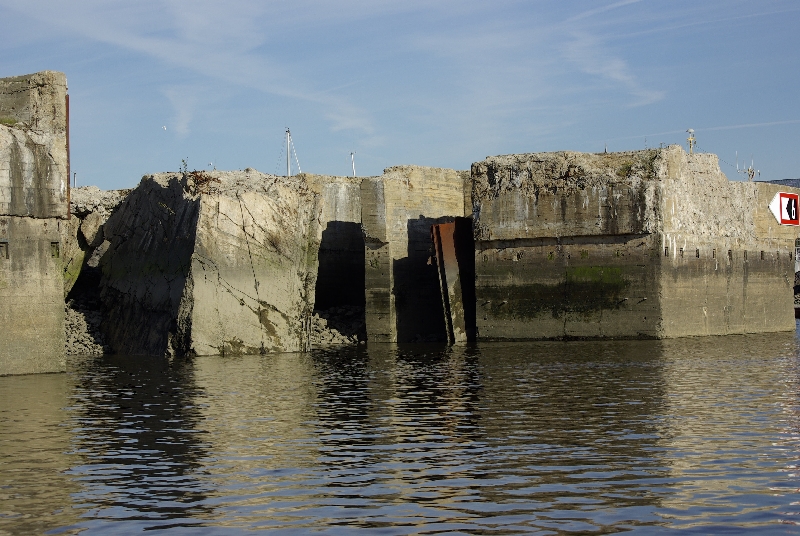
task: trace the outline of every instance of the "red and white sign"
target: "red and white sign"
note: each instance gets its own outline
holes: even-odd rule
[[[800,226],[800,194],[781,192],[777,192],[769,205],[770,210],[781,225],[785,225]]]

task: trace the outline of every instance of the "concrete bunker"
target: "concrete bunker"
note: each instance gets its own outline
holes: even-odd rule
[[[767,206],[780,187],[764,183],[730,182],[720,170],[715,154],[686,154],[678,145],[656,150],[601,154],[562,152],[492,157],[472,165],[472,193],[476,243],[476,287],[478,338],[485,340],[599,338],[667,338],[685,336],[794,330],[792,309],[793,250],[797,229],[778,225]]]
[[[278,351],[304,351],[310,347],[310,329],[320,232],[320,199],[302,177],[283,178],[259,173],[249,168],[241,172],[167,173],[145,176],[103,226],[108,248],[100,260],[101,277],[100,295],[103,306],[103,331],[111,348],[117,353],[163,355],[253,354]]]

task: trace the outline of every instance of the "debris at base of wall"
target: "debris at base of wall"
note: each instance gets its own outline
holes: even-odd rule
[[[102,318],[98,303],[92,303],[70,299],[65,305],[65,355],[102,355],[110,352],[110,348],[106,345],[100,330],[100,325]]]
[[[366,340],[366,328],[364,318],[364,307],[352,306],[338,306],[323,311],[315,310],[312,319],[312,330],[311,337],[312,347],[336,345],[354,345]]]

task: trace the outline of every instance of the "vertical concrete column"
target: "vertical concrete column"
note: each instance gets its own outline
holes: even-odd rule
[[[365,317],[368,340],[376,342],[397,342],[397,337],[394,304],[391,253],[390,245],[387,239],[386,216],[386,207],[384,191],[384,182],[379,178],[363,179],[361,186],[362,225],[365,245]]]
[[[0,79],[0,305],[0,375],[65,371],[64,338],[63,254],[59,228],[68,212],[67,132],[66,113],[66,78],[63,73],[46,71],[29,75]]]

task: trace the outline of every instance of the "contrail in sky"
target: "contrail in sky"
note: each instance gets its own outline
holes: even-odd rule
[[[696,132],[708,131],[729,130],[744,128],[749,128],[764,127],[800,123],[800,119],[794,119],[796,120],[791,120],[771,122],[755,123],[732,125],[709,127],[700,127],[694,128]],[[639,139],[645,137],[650,137],[674,134],[681,134],[685,132],[685,128],[684,130],[678,130],[632,136],[614,138],[610,138],[606,141],[611,141],[631,139]]]

